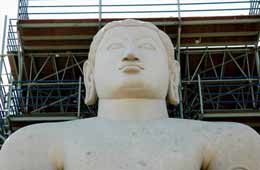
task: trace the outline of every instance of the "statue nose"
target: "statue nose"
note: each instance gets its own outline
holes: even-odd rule
[[[134,61],[139,61],[139,58],[137,57],[132,53],[128,53],[122,60],[123,61],[131,61],[136,62]]]

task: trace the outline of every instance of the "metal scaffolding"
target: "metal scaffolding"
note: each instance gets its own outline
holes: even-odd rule
[[[184,102],[185,108],[184,114],[193,118],[203,118],[205,112],[208,113],[216,113],[227,112],[231,113],[240,112],[259,112],[260,106],[260,86],[259,81],[260,76],[258,70],[259,51],[258,51],[257,47],[246,47],[242,48],[210,49],[206,48],[203,50],[183,50],[182,56],[183,58],[183,70],[184,74],[182,82],[184,89],[185,97]],[[192,64],[196,66],[191,68]]]
[[[6,59],[6,55],[4,55],[5,49],[5,44],[6,30],[7,20],[7,16],[5,16],[4,21],[3,37],[2,42],[2,46],[0,58],[0,147],[8,135],[8,129],[5,127],[8,126],[7,117],[7,112],[9,112],[5,109],[8,108],[8,103],[9,105],[10,101],[8,101],[8,89],[10,81],[12,78],[11,74],[8,72]]]
[[[132,2],[117,1],[116,3],[107,1],[97,0],[90,2],[82,0],[66,1],[62,0],[58,1],[49,1],[47,2],[43,0],[19,0],[18,18],[23,19],[35,19],[42,18],[46,19],[61,18],[97,18],[100,20],[106,18],[119,18],[121,17],[126,18],[136,18],[138,13],[138,17],[143,17],[149,13],[149,18],[154,17],[170,17],[168,16],[177,17],[179,15],[182,17],[187,15],[191,16],[213,16],[220,15],[224,16],[231,15],[247,14],[251,10],[255,10],[259,7],[256,5],[260,2],[257,0],[235,0],[226,1],[220,0],[212,1],[202,0],[198,2],[194,1],[175,0],[170,3],[166,0],[156,1],[158,0],[153,0],[148,3],[134,1]]]
[[[250,15],[256,15],[260,14],[260,1],[258,0],[251,0],[250,7],[250,13],[249,11]]]

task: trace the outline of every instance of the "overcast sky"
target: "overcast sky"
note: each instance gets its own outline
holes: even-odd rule
[[[2,0],[0,7],[0,46],[1,44],[0,49],[2,46],[2,38],[3,34],[4,20],[4,16],[7,15],[8,15],[8,18],[16,18],[17,16],[17,10],[18,4],[18,0]]]

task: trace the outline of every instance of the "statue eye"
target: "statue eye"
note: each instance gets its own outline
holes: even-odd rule
[[[138,48],[150,50],[155,50],[156,49],[154,45],[149,43],[143,43],[139,45],[138,44]]]
[[[114,43],[110,44],[107,48],[107,50],[113,50],[120,49],[124,47],[121,43]]]

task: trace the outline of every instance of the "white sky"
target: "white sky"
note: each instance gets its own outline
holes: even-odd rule
[[[17,14],[18,0],[2,0],[0,7],[0,46],[1,44],[0,49],[2,46],[2,38],[3,34],[4,20],[4,16],[7,15],[8,15],[8,18],[16,18]]]
[[[6,1],[2,0],[0,7],[0,52],[1,54],[2,46],[2,45],[4,22],[5,15],[7,15],[9,19],[10,18],[16,18],[17,16],[17,14],[18,0],[6,0]],[[7,66],[7,70],[10,74],[10,69],[8,59],[9,58],[5,57],[5,62]],[[5,85],[8,81],[7,80],[7,76],[5,75],[2,75],[2,78],[5,83],[4,83]],[[6,43],[4,49],[6,50]],[[3,71],[3,74],[7,73],[4,71]],[[7,37],[7,32],[6,35]],[[6,89],[7,91],[7,86]],[[4,4],[3,2],[4,1]],[[8,24],[8,21],[7,22]]]

